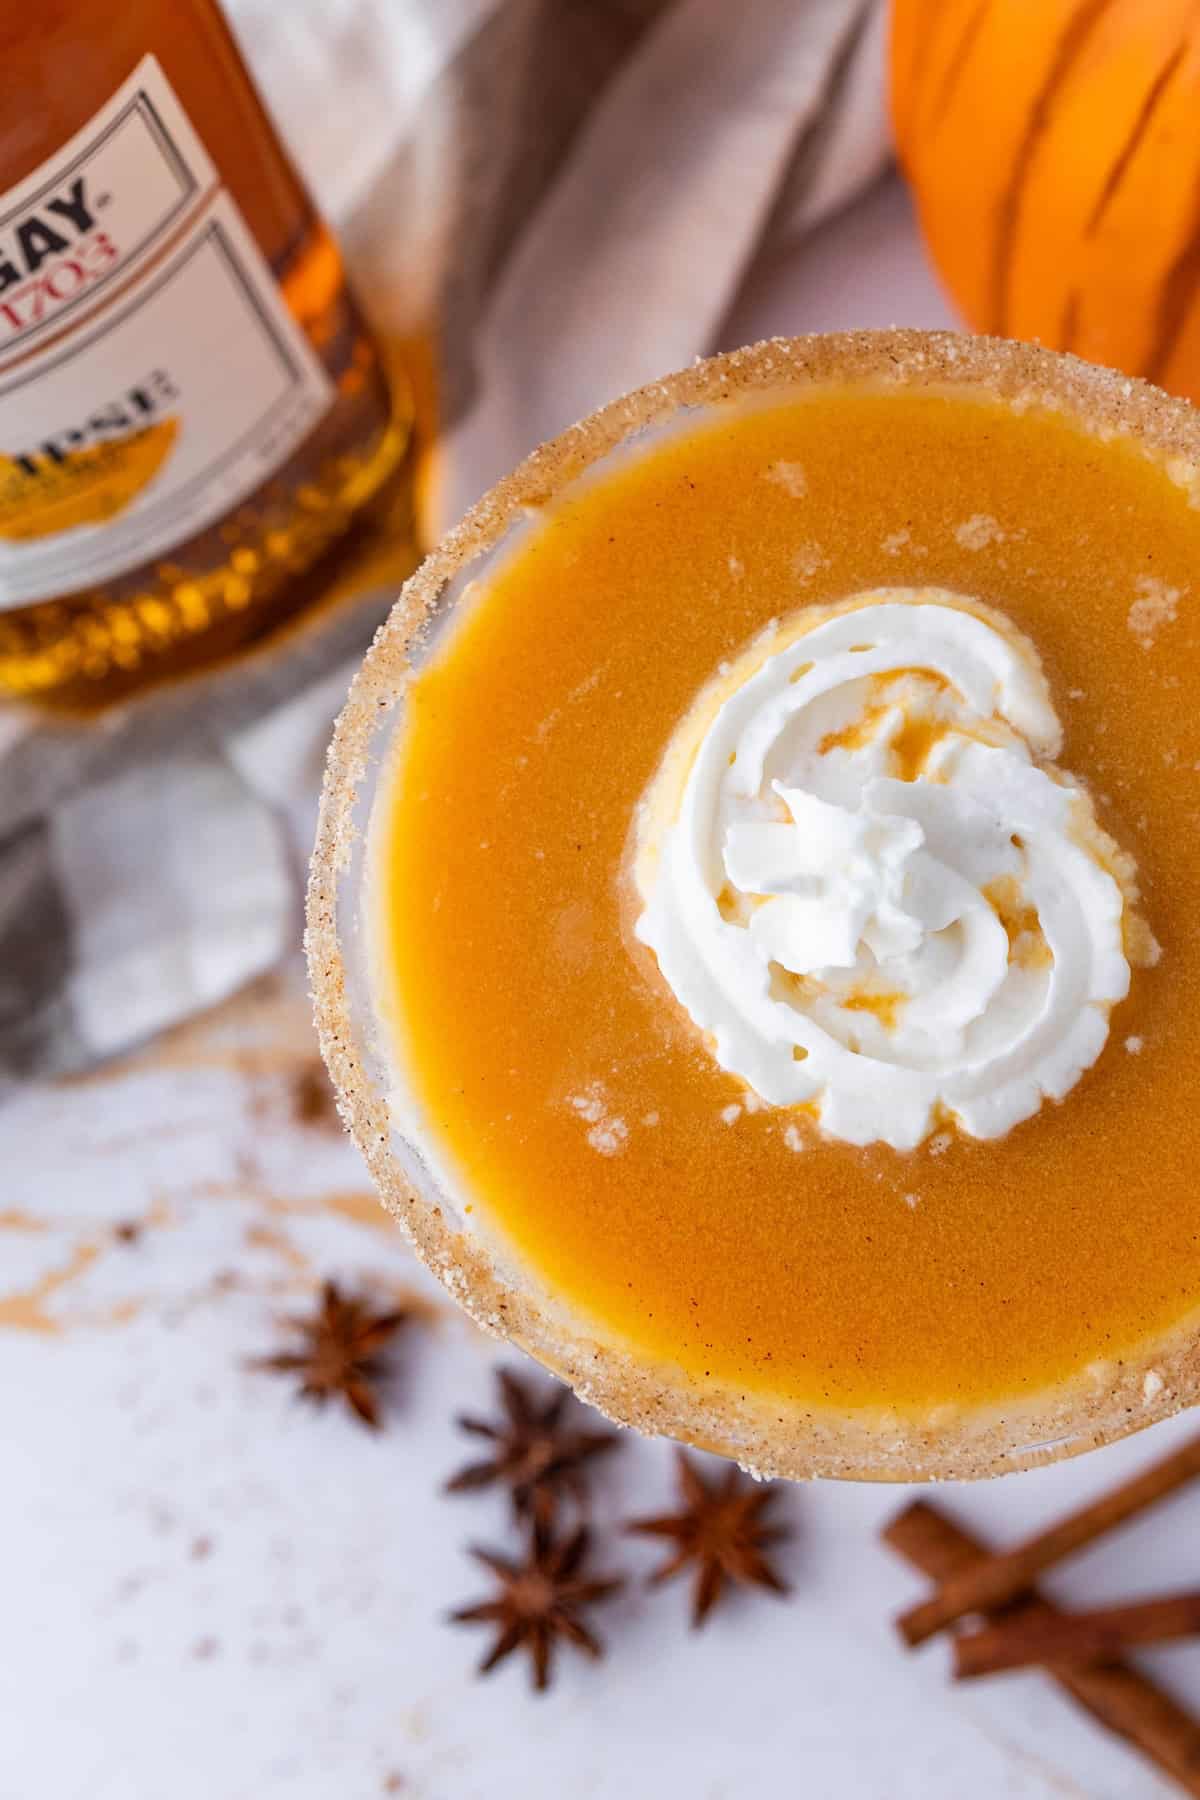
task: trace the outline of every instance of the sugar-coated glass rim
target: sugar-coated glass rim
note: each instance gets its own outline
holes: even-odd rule
[[[480,500],[407,582],[353,682],[330,747],[308,893],[306,943],[318,1034],[344,1119],[390,1212],[399,1220],[421,1258],[481,1326],[529,1352],[615,1421],[682,1439],[736,1459],[757,1474],[908,1481],[986,1476],[1052,1461],[1111,1441],[1193,1404],[1200,1393],[1200,1313],[1122,1362],[1097,1362],[1068,1384],[991,1407],[941,1407],[927,1414],[821,1408],[692,1376],[597,1335],[546,1291],[474,1207],[470,1215],[400,1127],[389,1097],[397,1078],[371,967],[371,928],[365,905],[372,806],[387,764],[406,683],[466,588],[527,524],[528,512],[638,436],[670,425],[681,413],[833,383],[952,388],[1063,412],[1100,437],[1129,438],[1166,467],[1200,507],[1200,411],[1143,382],[1035,346],[953,333],[888,330],[773,340],[695,365],[615,402],[538,450]]]

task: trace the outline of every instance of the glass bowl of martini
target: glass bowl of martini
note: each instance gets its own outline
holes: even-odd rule
[[[1085,1449],[1160,1418],[1194,1400],[1200,1276],[1200,1113],[1192,1093],[1200,1006],[1200,870],[1194,852],[1200,738],[1200,643],[1192,587],[1200,559],[1200,413],[1144,384],[1026,344],[891,330],[775,341],[702,363],[616,402],[535,453],[475,507],[410,580],[357,675],[333,739],[310,885],[308,945],[318,1027],[344,1115],[387,1205],[430,1267],[481,1324],[526,1349],[614,1419],[719,1451],[761,1474],[915,1480],[990,1475]]]

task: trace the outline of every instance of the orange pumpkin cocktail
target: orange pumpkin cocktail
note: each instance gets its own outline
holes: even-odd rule
[[[310,896],[310,956],[321,1036],[346,1114],[384,1196],[432,1267],[483,1324],[518,1341],[616,1418],[699,1442],[766,1472],[912,1478],[990,1473],[1106,1440],[1194,1399],[1200,1272],[1200,1123],[1191,1088],[1200,1002],[1200,880],[1193,855],[1200,739],[1200,638],[1190,616],[1200,549],[1200,419],[1147,386],[1024,345],[891,331],[776,342],[703,364],[615,404],[540,451],[482,501],[410,582],[356,680],[333,746]]]

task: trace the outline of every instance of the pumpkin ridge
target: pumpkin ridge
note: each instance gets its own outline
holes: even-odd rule
[[[1072,288],[1068,293],[1062,312],[1056,342],[1061,349],[1068,352],[1073,351],[1077,338],[1081,305],[1081,297],[1078,289]]]
[[[1163,281],[1154,334],[1143,372],[1147,380],[1160,381],[1186,322],[1200,282],[1200,180],[1195,188],[1191,220],[1181,246]]]
[[[978,0],[946,68],[931,106],[925,129],[932,133],[936,131],[947,111],[991,5],[991,0]]]
[[[1081,0],[1060,34],[1045,77],[1035,97],[999,204],[991,270],[990,321],[988,329],[999,335],[1006,335],[1008,303],[1007,291],[1023,193],[1036,151],[1049,123],[1054,102],[1096,25],[1115,0]]]
[[[908,119],[902,134],[897,119],[897,136],[909,136],[908,126],[914,123],[919,104],[922,87],[931,62],[939,25],[945,22],[947,0],[927,0],[927,12],[924,31],[918,34],[915,48],[907,75],[908,105]]]
[[[1114,198],[1147,131],[1172,79],[1188,50],[1190,40],[1185,36],[1180,39],[1150,85],[1127,138],[1111,167],[1085,224],[1084,235],[1088,239],[1094,235],[1108,207]]]

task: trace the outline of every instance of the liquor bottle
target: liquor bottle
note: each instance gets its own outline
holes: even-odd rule
[[[226,655],[301,603],[297,580],[402,463],[410,436],[407,404],[348,290],[340,254],[281,146],[215,0],[39,0],[37,7],[9,8],[0,26],[4,87],[0,97],[0,690],[76,709],[100,705],[158,679]]]

